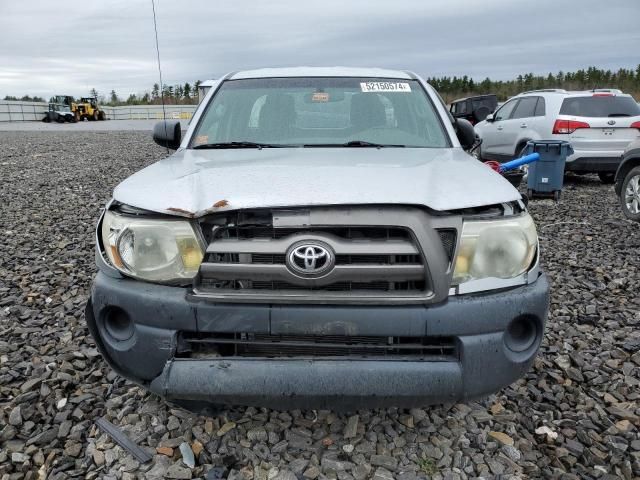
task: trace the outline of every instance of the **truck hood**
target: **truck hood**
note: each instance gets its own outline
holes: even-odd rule
[[[505,179],[458,148],[263,148],[265,149],[182,150],[141,170],[119,184],[114,191],[114,200],[142,209],[188,217],[197,217],[217,211],[251,208],[357,204],[406,204],[419,205],[441,211],[495,204],[520,199],[520,194]]]

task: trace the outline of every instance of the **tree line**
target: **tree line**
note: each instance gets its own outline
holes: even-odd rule
[[[120,97],[115,90],[111,90],[107,98],[101,98],[101,103],[112,106],[127,105],[146,105],[161,104],[163,99],[166,104],[198,104],[198,90],[201,83],[200,79],[192,83],[187,82],[183,84],[169,85],[164,85],[161,90],[159,83],[155,83],[150,91],[146,91],[141,94],[132,93],[125,99]]]
[[[427,81],[438,91],[447,103],[459,97],[491,93],[496,94],[501,101],[524,91],[551,88],[560,88],[568,90],[589,90],[595,88],[617,88],[640,99],[640,64],[634,69],[621,68],[616,71],[600,69],[595,67],[569,72],[560,71],[554,74],[538,75],[531,73],[520,75],[511,80],[492,80],[488,77],[480,82],[466,75],[460,76],[427,77]],[[102,95],[93,88],[89,94],[98,98],[100,103],[113,106],[124,105],[141,105],[160,104],[163,96],[166,104],[196,104],[198,100],[198,91],[201,81],[197,79],[193,84],[189,83],[170,85],[164,85],[161,90],[159,83],[155,83],[150,90],[139,94],[131,93],[126,98],[120,97],[114,89],[107,95]],[[5,100],[44,101],[41,97],[26,95],[20,98],[6,95]]]
[[[4,97],[4,100],[9,101],[14,101],[35,102],[45,102],[45,99],[41,97],[37,96],[33,96],[25,95],[21,97],[18,97],[8,95]]]
[[[633,95],[636,100],[640,99],[640,64],[634,69],[621,68],[616,71],[600,69],[595,67],[569,72],[560,71],[555,74],[537,75],[530,73],[519,75],[514,79],[505,81],[501,80],[495,81],[487,77],[479,82],[468,76],[456,77],[431,77],[426,79],[441,95],[447,103],[461,97],[491,93],[496,94],[501,101],[524,91],[540,89],[555,88],[570,90],[590,90],[596,88],[616,88]]]

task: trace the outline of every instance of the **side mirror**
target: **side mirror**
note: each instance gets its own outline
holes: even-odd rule
[[[476,141],[476,136],[474,128],[472,124],[466,119],[458,118],[455,123],[455,126],[457,137],[463,149],[466,150],[470,149]]]
[[[493,122],[494,120],[494,115],[495,114],[491,113],[485,116],[484,120],[488,122]]]
[[[175,150],[179,148],[181,141],[181,126],[179,121],[171,120],[165,120],[158,122],[154,125],[153,136],[153,140],[160,146]]]

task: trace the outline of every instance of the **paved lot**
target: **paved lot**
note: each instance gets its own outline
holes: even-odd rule
[[[0,132],[4,131],[9,132],[55,132],[64,131],[85,132],[108,131],[151,131],[157,120],[108,120],[94,122],[86,121],[75,123],[60,123],[30,122],[0,122]],[[184,121],[184,127],[186,127],[186,121]]]
[[[235,407],[211,417],[197,416],[168,405],[130,383],[117,378],[99,357],[82,317],[94,269],[93,225],[114,186],[132,172],[165,156],[164,150],[154,145],[147,132],[0,133],[0,246],[0,478],[112,478],[213,478],[218,471],[235,480],[354,479],[445,479],[488,478],[631,479],[640,477],[640,311],[640,225],[624,220],[611,188],[592,177],[569,177],[560,206],[544,199],[530,204],[539,229],[544,266],[553,284],[550,317],[543,346],[533,369],[520,381],[481,401],[408,410],[365,410],[348,413],[325,411],[279,411]],[[154,456],[152,462],[142,465],[93,426],[104,415]],[[189,468],[182,462],[181,444],[195,454],[196,468]],[[64,129],[93,128],[117,122],[65,125]]]

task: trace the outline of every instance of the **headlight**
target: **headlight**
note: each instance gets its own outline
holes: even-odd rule
[[[195,277],[203,258],[204,250],[190,222],[182,220],[148,219],[126,216],[107,211],[104,216],[102,226],[102,241],[110,262],[121,272],[139,279],[158,282],[177,282]]]
[[[461,239],[456,261],[452,283],[456,285],[467,281],[493,277],[493,278],[506,279],[517,277],[528,270],[533,260],[537,246],[537,235],[534,223],[530,215],[526,214],[521,216],[506,219],[485,221],[464,221]]]

